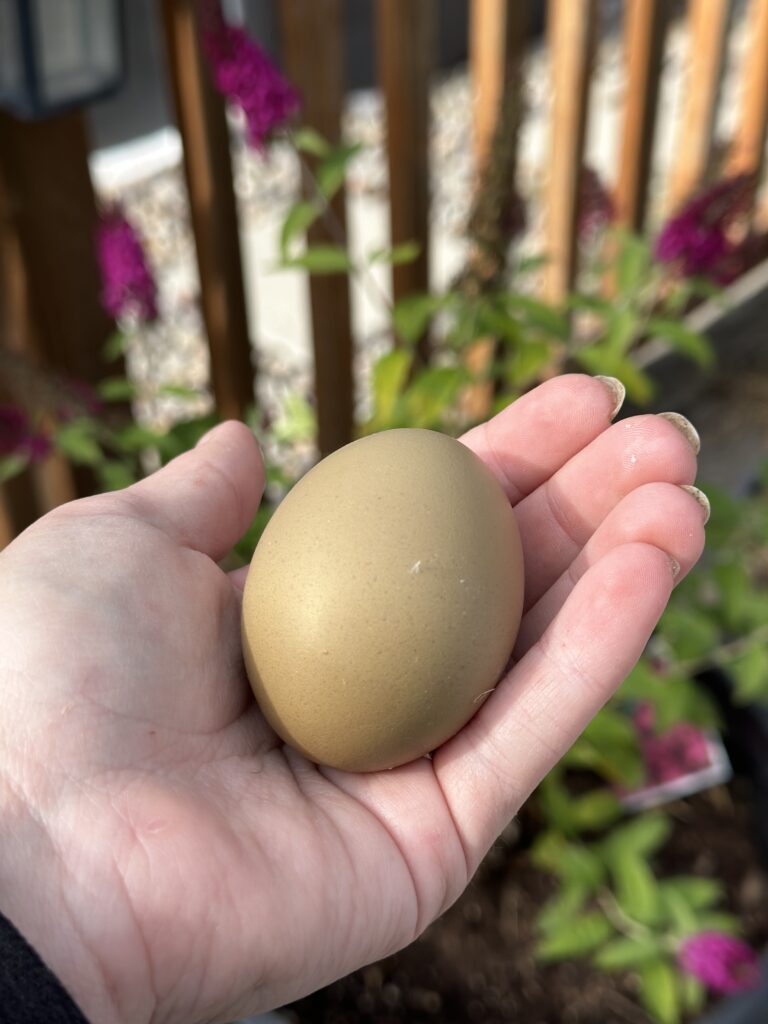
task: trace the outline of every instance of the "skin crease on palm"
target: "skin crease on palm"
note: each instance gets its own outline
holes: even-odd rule
[[[527,606],[511,672],[468,725],[432,756],[388,772],[357,776],[317,767],[282,745],[261,718],[246,681],[240,650],[239,616],[244,570],[228,576],[216,565],[249,524],[260,500],[264,467],[251,433],[237,422],[221,425],[192,451],[131,489],[71,503],[42,518],[0,554],[0,702],[0,908],[39,951],[93,1023],[223,1021],[282,1004],[408,944],[459,896],[495,837],[628,673],[642,650],[675,584],[695,563],[703,547],[703,511],[682,485],[693,483],[697,461],[690,443],[670,420],[648,414],[610,425],[615,400],[600,380],[575,374],[548,381],[462,440],[490,466],[515,506],[526,555]]]

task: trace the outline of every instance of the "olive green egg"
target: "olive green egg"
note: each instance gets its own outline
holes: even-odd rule
[[[499,483],[478,457],[452,437],[422,429],[394,429],[357,440],[319,462],[288,494],[270,520],[254,552],[244,592],[242,624],[245,664],[257,701],[270,724],[286,743],[317,763],[357,772],[391,768],[429,753],[453,736],[472,716],[499,681],[512,652],[523,604],[523,562],[520,538],[513,511]]]

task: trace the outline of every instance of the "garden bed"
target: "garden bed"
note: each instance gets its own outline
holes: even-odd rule
[[[526,847],[529,822],[523,813],[519,842],[498,840],[463,897],[415,943],[398,954],[360,970],[282,1011],[295,1024],[415,1024],[437,1021],[497,1024],[605,1024],[609,1021],[647,1024],[648,1018],[637,1004],[635,980],[630,973],[609,975],[590,968],[588,962],[573,960],[549,967],[536,962],[531,952],[536,940],[533,919],[555,889],[554,882],[531,865]],[[739,778],[732,783],[671,806],[676,829],[657,859],[661,876],[690,873],[719,878],[726,888],[728,908],[742,918],[745,938],[759,949],[768,942],[768,876],[760,863],[751,837],[749,784]]]

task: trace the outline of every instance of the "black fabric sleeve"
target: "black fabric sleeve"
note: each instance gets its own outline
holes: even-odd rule
[[[81,1024],[87,1024],[86,1019],[57,979],[26,940],[5,917],[0,914],[0,1024]]]

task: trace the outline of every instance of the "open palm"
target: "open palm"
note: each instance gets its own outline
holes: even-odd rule
[[[67,505],[40,521],[0,554],[0,634],[5,666],[0,677],[0,872],[2,909],[42,954],[92,1021],[221,1021],[286,1002],[410,942],[461,893],[493,839],[628,673],[663,609],[678,571],[687,573],[703,547],[703,509],[681,486],[692,483],[697,468],[693,447],[671,420],[644,415],[609,426],[613,400],[600,380],[573,375],[548,382],[463,439],[498,477],[516,508],[526,557],[526,608],[513,669],[469,724],[432,756],[388,772],[354,775],[315,766],[280,743],[258,712],[245,678],[240,651],[239,618],[243,572],[227,575],[216,565],[253,519],[264,479],[259,453],[245,426],[225,423],[196,448],[132,489]]]

